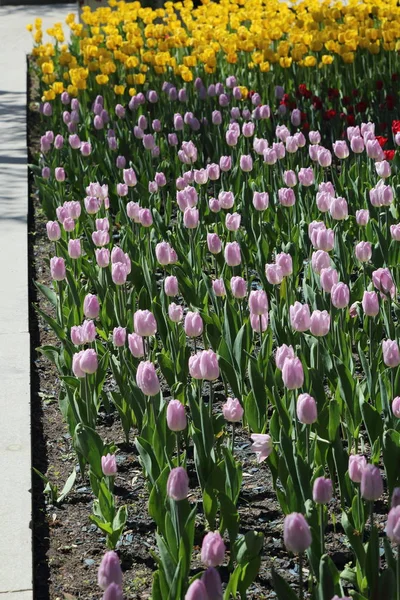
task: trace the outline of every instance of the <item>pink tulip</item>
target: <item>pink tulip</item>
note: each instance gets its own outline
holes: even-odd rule
[[[390,226],[390,231],[392,239],[396,241],[400,241],[400,224],[395,224]]]
[[[116,475],[117,471],[117,465],[115,455],[109,454],[109,452],[106,456],[102,456],[101,459],[101,465],[103,474],[108,477],[112,477]]]
[[[217,254],[221,252],[222,247],[222,243],[219,237],[216,233],[208,233],[207,236],[207,242],[208,250],[213,254]]]
[[[296,413],[299,421],[303,424],[310,425],[317,421],[318,414],[317,413],[317,407],[315,399],[311,396],[306,393],[299,395],[297,400],[296,409]]]
[[[332,499],[333,493],[333,489],[332,480],[328,478],[323,477],[319,477],[314,481],[313,488],[313,502],[320,504],[327,504]]]
[[[201,559],[202,563],[208,567],[215,567],[223,563],[225,556],[225,546],[222,538],[219,532],[215,531],[216,532],[210,532],[203,538],[201,552]]]
[[[96,295],[90,294],[86,294],[83,305],[83,311],[86,318],[93,319],[97,319],[99,315],[100,311],[100,305]]]
[[[224,418],[229,422],[236,423],[234,422],[239,422],[242,418],[244,411],[242,406],[237,398],[228,398],[227,402],[222,406],[222,410]]]
[[[282,376],[283,382],[286,388],[290,390],[298,389],[303,385],[304,379],[304,373],[302,364],[299,358],[295,357],[296,358],[287,358],[284,363],[282,370]]]
[[[185,408],[183,404],[178,400],[171,400],[168,405],[167,410],[166,416],[168,428],[172,431],[177,432],[182,431],[186,428],[187,424],[187,420]]]
[[[112,278],[113,282],[117,285],[122,285],[126,283],[128,273],[128,269],[125,263],[119,262],[112,264]]]
[[[134,313],[133,317],[134,325],[135,332],[142,337],[154,336],[157,331],[157,323],[155,318],[153,314],[148,310],[139,310]]]
[[[356,212],[356,221],[359,226],[365,226],[368,224],[369,218],[369,211],[366,209],[362,209],[357,211]]]
[[[261,315],[250,313],[250,324],[252,328],[255,332],[260,333],[266,331],[266,330],[268,326],[268,313],[266,312]]]
[[[239,299],[241,299],[245,297],[247,293],[247,284],[245,280],[241,277],[233,276],[230,281],[230,285],[233,297]]]
[[[199,313],[195,312],[188,311],[185,318],[184,324],[184,328],[185,332],[188,337],[199,337],[203,332],[203,321]]]
[[[310,168],[301,168],[299,171],[298,175],[298,179],[300,184],[306,187],[313,185],[314,181],[314,173],[312,167],[308,167]]]
[[[320,280],[321,286],[324,292],[329,294],[333,286],[337,283],[339,278],[338,273],[334,268],[327,268],[321,270],[320,276]]]
[[[340,282],[332,286],[331,293],[331,302],[335,308],[342,309],[348,306],[350,299],[350,292],[348,286],[345,284]]]
[[[138,217],[140,224],[144,227],[150,227],[153,223],[152,213],[151,213],[150,209],[144,208],[143,208],[139,210]]]
[[[177,323],[181,321],[183,317],[183,310],[181,306],[174,303],[171,303],[168,308],[168,315],[171,321]]]
[[[241,221],[241,215],[235,212],[236,213],[230,214],[229,213],[226,215],[225,224],[226,228],[230,231],[236,231],[239,229]]]
[[[355,483],[361,483],[361,478],[362,472],[365,468],[367,464],[365,457],[361,455],[349,455],[349,463],[348,467],[350,479]]]
[[[96,261],[99,267],[104,268],[108,266],[110,261],[110,254],[109,250],[105,248],[100,248],[102,249],[96,249],[95,251]]]
[[[240,245],[236,242],[231,242],[226,244],[224,254],[227,265],[231,267],[238,266],[241,262],[241,258]]]
[[[96,352],[92,349],[87,349],[82,352],[79,362],[79,365],[82,372],[86,374],[92,374],[96,372],[98,367],[98,361]]]
[[[383,360],[386,366],[393,368],[397,367],[400,363],[400,353],[398,344],[396,340],[383,340],[382,343]]]
[[[101,589],[106,590],[110,585],[115,584],[122,587],[122,572],[118,555],[113,551],[108,551],[104,556],[99,567],[98,574],[98,584]]]
[[[122,327],[117,327],[113,329],[113,343],[115,347],[122,347],[125,345],[126,339],[126,328]]]
[[[50,270],[52,279],[56,281],[63,281],[66,277],[66,271],[65,262],[63,258],[59,257],[52,257],[50,260]]]
[[[261,315],[267,313],[268,309],[268,299],[265,291],[261,290],[252,290],[249,296],[249,306],[250,312],[256,315]]]
[[[205,350],[200,353],[199,367],[202,379],[211,381],[217,379],[219,376],[219,368],[217,356],[210,348],[209,350]]]
[[[212,286],[214,293],[217,297],[222,297],[226,295],[226,291],[225,286],[223,279],[217,279],[212,282]]]
[[[333,150],[336,157],[342,160],[348,157],[349,155],[349,149],[347,145],[346,141],[342,140],[343,141],[337,141],[333,143]]]
[[[275,264],[269,264],[265,265],[265,272],[267,281],[272,285],[278,285],[283,281],[283,277],[284,277],[282,268],[279,265]]]
[[[299,332],[303,332],[307,331],[310,327],[310,307],[306,304],[302,305],[300,302],[296,301],[294,305],[290,306],[290,317],[291,325],[294,330]]]
[[[226,191],[220,191],[218,197],[218,198],[221,208],[225,209],[229,209],[228,210],[232,208],[234,204],[234,196],[232,192]]]
[[[253,195],[253,200],[252,200],[254,208],[259,211],[263,211],[267,209],[269,205],[269,196],[267,192],[254,192]]]
[[[283,276],[286,277],[291,275],[293,271],[293,267],[292,258],[290,254],[284,253],[280,253],[276,255],[275,259],[276,265],[278,265],[282,271]]]
[[[295,195],[292,189],[290,188],[280,188],[278,191],[278,196],[280,204],[285,207],[290,207],[294,205],[296,200]]]
[[[327,335],[329,331],[330,325],[330,315],[326,310],[322,311],[316,310],[311,314],[310,323],[310,332],[314,335],[318,337]]]
[[[373,291],[369,292],[370,291],[364,291],[362,302],[362,306],[365,314],[370,317],[376,317],[379,313],[379,301],[377,293]]]
[[[313,252],[311,262],[313,271],[319,275],[323,269],[329,268],[331,263],[330,258],[326,251],[320,250]]]
[[[379,268],[372,273],[372,280],[375,287],[380,291],[388,297],[389,293],[392,298],[395,296],[396,290],[389,268]]]
[[[293,553],[303,553],[311,544],[312,540],[310,528],[306,520],[302,514],[298,513],[291,513],[284,518],[284,542],[287,550]]]
[[[71,259],[78,259],[81,255],[81,243],[80,239],[70,239],[68,243],[68,253]]]
[[[197,227],[199,223],[199,212],[197,208],[186,208],[184,212],[183,219],[184,226],[189,229],[193,229]]]
[[[135,358],[139,358],[143,356],[144,356],[144,347],[143,338],[139,335],[136,333],[131,333],[133,334],[128,334],[128,346],[131,353]]]
[[[348,205],[345,199],[341,197],[337,197],[332,200],[330,207],[330,213],[333,219],[338,220],[345,220],[348,216]]]
[[[58,241],[61,237],[61,230],[59,224],[55,221],[48,221],[46,224],[47,235],[50,241]]]
[[[360,488],[362,497],[366,500],[370,501],[374,501],[378,499],[382,496],[383,492],[383,483],[381,475],[379,469],[375,466],[371,464],[367,464],[362,471],[361,476],[361,484]]]
[[[172,499],[177,502],[184,500],[187,498],[189,491],[189,478],[186,471],[183,467],[176,467],[171,470],[168,477],[166,490],[168,497]]]
[[[178,289],[178,281],[176,277],[174,276],[169,276],[165,278],[164,285],[164,289],[166,296],[171,297],[177,296],[179,292]]]
[[[392,402],[392,410],[393,414],[396,418],[400,418],[400,397],[395,397]]]
[[[273,444],[271,436],[268,434],[256,434],[258,433],[250,435],[253,442],[251,447],[251,451],[256,453],[257,461],[260,463],[264,461],[272,453],[273,449]]]
[[[372,246],[370,242],[359,242],[355,247],[355,255],[357,259],[361,262],[367,262],[371,259],[372,253]]]
[[[281,345],[283,346],[278,347],[276,353],[275,357],[276,367],[280,370],[282,370],[286,359],[289,358],[295,358],[295,356],[294,351],[292,346],[288,346],[285,344]]]
[[[145,396],[154,396],[158,394],[160,390],[160,386],[159,381],[154,364],[149,361],[141,361],[137,369],[136,378],[136,382],[139,388]]]

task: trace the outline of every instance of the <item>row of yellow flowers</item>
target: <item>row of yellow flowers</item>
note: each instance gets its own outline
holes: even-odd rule
[[[98,85],[109,84],[111,77],[118,93],[124,93],[127,86],[132,96],[136,91],[136,87],[144,84],[149,69],[156,74],[163,74],[171,70],[185,82],[193,80],[193,71],[200,67],[207,73],[214,73],[221,64],[237,64],[266,73],[275,64],[287,69],[294,63],[300,67],[321,67],[337,60],[352,64],[358,52],[381,53],[400,51],[400,8],[395,0],[379,0],[372,2],[351,0],[347,3],[315,0],[308,0],[292,5],[276,0],[222,0],[218,2],[206,0],[196,9],[190,0],[182,2],[167,2],[163,8],[155,9],[141,7],[140,3],[109,0],[109,6],[92,11],[87,7],[83,10],[82,23],[77,23],[74,14],[70,14],[66,21],[71,31],[73,45],[66,45],[61,22],[46,32],[54,39],[54,43],[43,44],[43,34],[40,19],[28,27],[33,33],[35,43],[34,54],[42,71],[43,83],[50,87],[44,91],[44,99],[51,100],[65,89],[73,96],[85,88],[89,73],[94,73]]]

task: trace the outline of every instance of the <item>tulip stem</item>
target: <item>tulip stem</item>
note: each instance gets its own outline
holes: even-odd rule
[[[180,433],[178,430],[176,433],[177,455],[177,465],[179,468],[180,464]]]
[[[64,328],[63,308],[63,282],[59,280],[58,284],[59,300],[59,315],[60,325],[63,330]]]
[[[212,412],[214,400],[214,395],[213,384],[211,380],[209,382],[209,406],[209,415],[211,423],[212,423]]]
[[[235,423],[232,423],[232,436],[231,440],[232,448],[232,456],[234,453],[234,449],[235,433]]]
[[[303,583],[303,553],[299,553],[299,584],[300,600],[303,600],[304,596]]]
[[[324,529],[325,531],[324,522],[324,505],[320,504],[319,508],[320,512],[320,530],[321,556],[325,555],[324,554]]]

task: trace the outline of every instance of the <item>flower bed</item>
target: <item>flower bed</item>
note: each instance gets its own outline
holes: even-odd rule
[[[400,574],[396,571],[399,482],[400,353],[397,341],[400,227],[397,204],[399,153],[397,25],[398,6],[383,2],[371,11],[367,5],[288,5],[254,2],[193,5],[180,3],[153,11],[133,4],[110,3],[111,8],[83,13],[84,27],[68,19],[73,37],[67,47],[60,26],[54,28],[55,45],[42,45],[40,22],[36,22],[34,57],[42,95],[39,150],[33,169],[37,193],[46,219],[47,243],[41,240],[37,265],[47,264],[35,287],[43,299],[37,308],[42,328],[40,354],[52,364],[51,377],[60,381],[44,388],[58,399],[59,408],[45,405],[45,432],[59,440],[65,422],[61,453],[50,450],[67,487],[57,486],[51,468],[39,474],[46,482],[51,555],[58,564],[51,570],[52,590],[93,597],[99,555],[106,551],[98,575],[105,598],[134,598],[150,592],[153,600],[235,598],[400,599]],[[57,557],[55,540],[62,540],[70,559]],[[64,567],[80,574],[75,581],[65,582]],[[65,543],[66,528],[70,530],[71,546]]]

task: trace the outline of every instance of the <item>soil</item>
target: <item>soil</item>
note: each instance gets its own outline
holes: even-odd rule
[[[93,497],[87,477],[78,474],[73,489],[60,506],[53,506],[43,492],[44,486],[40,477],[33,472],[34,596],[36,600],[72,600],[78,598],[89,600],[101,598],[101,591],[97,584],[97,568],[106,549],[104,536],[89,519],[92,509]],[[38,304],[43,311],[51,312],[51,306],[36,290],[33,280],[51,286],[47,261],[51,253],[51,245],[46,236],[46,219],[41,209],[39,198],[30,175],[29,202],[30,326],[32,345],[32,445],[33,467],[42,473],[61,490],[68,477],[77,464],[70,437],[58,406],[60,382],[56,368],[35,349],[42,345],[57,344],[57,340],[50,329],[36,313],[34,305]],[[115,492],[119,503],[128,505],[128,522],[117,550],[121,560],[124,573],[124,599],[129,600],[143,600],[150,598],[153,573],[155,564],[150,552],[155,549],[155,526],[147,512],[148,491],[134,444],[135,430],[131,434],[131,445],[126,444],[124,434],[116,414],[100,413],[97,431],[104,440],[115,442],[118,448],[118,473],[115,483]],[[267,460],[259,466],[250,450],[250,441],[248,432],[238,427],[236,437],[236,454],[243,466],[243,484],[238,504],[241,534],[251,530],[263,531],[265,537],[261,568],[258,577],[248,592],[248,600],[264,600],[277,598],[272,588],[271,575],[272,567],[287,580],[296,591],[298,583],[298,560],[285,551],[282,531],[283,515],[275,496]],[[351,560],[352,554],[340,526],[329,525],[326,539],[326,549],[340,570]],[[31,95],[28,101],[28,145],[31,163],[38,149],[38,114],[34,106],[35,88],[33,79],[28,87]],[[199,518],[193,562],[193,574],[201,568],[199,556],[202,535],[201,512]],[[382,535],[386,510],[382,503],[381,512],[378,505],[376,520]],[[333,501],[330,506],[331,513],[340,521],[339,506]],[[221,393],[216,395],[216,410],[220,409],[224,397]],[[223,567],[220,574],[225,582],[230,575]],[[195,501],[201,496],[195,488],[191,499]],[[193,462],[189,459],[188,470],[194,470]]]

